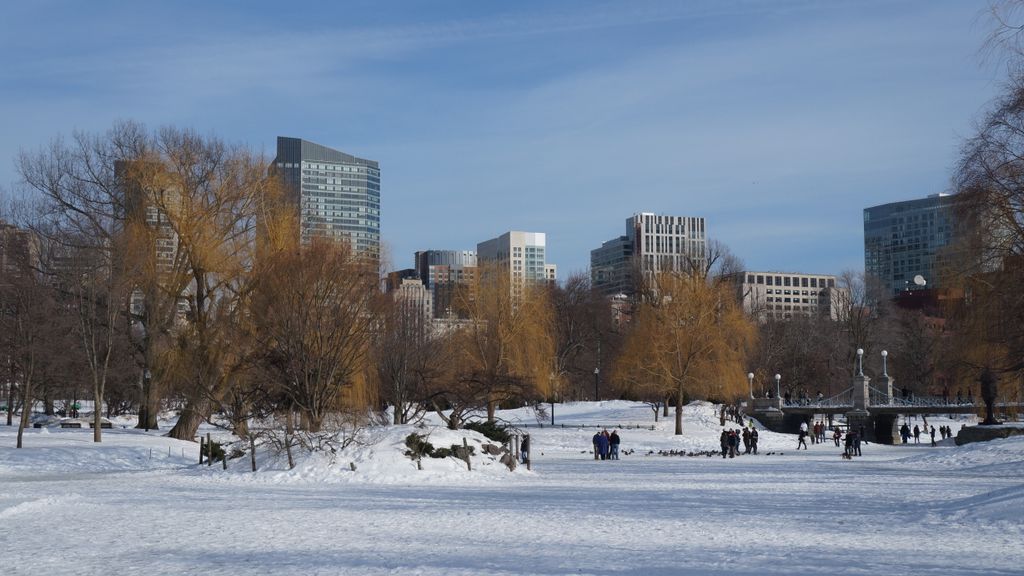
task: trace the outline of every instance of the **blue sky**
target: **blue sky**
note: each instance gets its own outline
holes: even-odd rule
[[[768,1],[355,2],[43,2],[6,3],[0,27],[0,187],[16,191],[15,155],[76,129],[102,132],[118,118],[195,128],[273,155],[276,135],[301,137],[382,163],[382,234],[394,268],[411,267],[414,250],[475,248],[476,243],[511,229],[544,232],[560,277],[588,268],[589,250],[622,233],[626,217],[638,211],[706,217],[710,235],[726,243],[751,269],[832,273],[863,267],[862,208],[947,191],[960,144],[1001,84],[1000,66],[984,60],[980,48],[989,29],[985,1],[954,0]]]

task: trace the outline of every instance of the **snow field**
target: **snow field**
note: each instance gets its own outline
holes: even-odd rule
[[[716,449],[721,428],[713,406],[695,403],[685,409],[683,437],[673,437],[671,416],[652,430],[620,430],[624,450],[636,450],[619,461],[594,461],[588,449],[595,428],[528,428],[533,444],[534,472],[475,461],[472,473],[457,459],[425,459],[423,472],[402,454],[409,426],[376,430],[334,457],[303,457],[294,471],[263,454],[260,473],[248,473],[248,459],[232,461],[229,471],[197,466],[197,445],[131,430],[108,430],[99,446],[86,430],[29,430],[23,451],[13,450],[13,431],[0,426],[0,560],[6,574],[57,574],[143,571],[148,574],[791,574],[1024,574],[1024,437],[953,447],[866,445],[863,457],[844,462],[831,442],[795,452],[796,436],[761,431],[761,451],[777,454],[732,459],[646,455],[647,451]],[[646,406],[622,402],[556,405],[556,423],[581,424],[653,424],[653,414]],[[473,431],[434,429],[429,440],[437,446],[485,441]],[[521,409],[500,412],[510,422],[536,422],[531,412]]]

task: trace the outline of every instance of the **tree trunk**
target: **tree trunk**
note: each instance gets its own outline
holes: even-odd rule
[[[489,399],[487,402],[487,422],[492,423],[495,421],[496,401]]]
[[[139,420],[136,428],[148,430],[158,430],[158,419],[160,403],[156,393],[156,387],[153,382],[153,378],[147,378],[143,376],[141,395],[139,403]]]
[[[290,469],[294,469],[294,462],[291,447],[292,442],[291,441],[294,427],[293,422],[293,413],[291,409],[288,409],[286,417],[286,423],[285,442],[286,452]]]
[[[668,417],[669,413],[670,397],[667,396],[664,401],[662,405],[663,411],[662,416],[664,417]]]
[[[22,412],[21,417],[19,420],[19,427],[17,435],[17,440],[16,447],[19,449],[23,447],[23,433],[29,422],[29,418],[31,411],[30,382],[24,382],[22,385]]]
[[[682,435],[682,423],[683,401],[683,392],[680,390],[676,397],[675,412],[675,435]]]
[[[206,417],[206,402],[200,402],[196,403],[189,401],[182,411],[174,427],[168,432],[167,436],[181,440],[192,441],[195,436],[199,426]]]
[[[94,424],[93,441],[98,443],[102,441],[102,430],[101,425],[104,387],[103,382],[96,383],[94,390],[94,411],[93,420]]]
[[[52,399],[48,390],[44,386],[43,404],[44,410],[44,414],[48,416],[54,416],[54,403]]]
[[[7,426],[13,426],[13,417],[14,405],[13,390],[14,388],[13,381],[8,383],[7,392],[7,409],[6,422]]]

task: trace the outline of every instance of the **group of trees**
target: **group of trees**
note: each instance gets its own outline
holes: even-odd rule
[[[871,289],[871,280],[845,272],[838,282],[836,318],[798,316],[782,320],[742,312],[732,280],[739,264],[718,244],[679,270],[634,273],[636,296],[630,302],[610,301],[593,291],[585,274],[572,276],[560,286],[519,285],[500,267],[484,267],[453,294],[452,317],[438,324],[413,305],[380,291],[378,268],[339,241],[300,242],[296,206],[263,158],[212,137],[170,127],[153,131],[127,121],[101,134],[78,133],[38,151],[21,153],[17,163],[27,199],[8,218],[33,231],[27,246],[6,247],[0,282],[0,371],[8,425],[19,410],[23,430],[32,406],[41,401],[47,413],[88,398],[108,413],[136,412],[139,428],[156,429],[160,411],[172,406],[181,413],[169,435],[192,440],[200,423],[215,416],[246,438],[254,421],[313,434],[335,425],[338,417],[364,420],[388,405],[394,424],[409,423],[433,409],[452,428],[477,411],[494,420],[497,406],[603,396],[646,400],[656,411],[676,407],[676,433],[682,433],[681,407],[692,398],[731,401],[772,389],[776,372],[789,392],[830,395],[848,384],[858,348],[865,350],[865,371],[879,375],[883,348],[899,385],[923,394],[972,382],[981,369],[1014,379],[1024,370],[1024,161],[1024,72],[1021,27],[1012,22],[1020,3],[1009,2],[992,40],[1009,58],[1009,82],[965,146],[956,174],[958,241],[945,255],[942,279],[947,295],[940,311],[902,310]],[[94,411],[94,440],[101,441],[101,408]],[[755,373],[750,392],[745,373]]]

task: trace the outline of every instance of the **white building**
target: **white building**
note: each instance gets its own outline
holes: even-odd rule
[[[635,271],[639,270],[646,276],[663,271],[687,272],[695,268],[703,268],[707,258],[707,236],[704,218],[696,217],[657,215],[652,213],[640,212],[626,219],[626,235],[604,242],[600,248],[591,251],[591,275],[594,288],[607,295],[632,294],[636,287]]]
[[[507,267],[514,294],[519,294],[525,285],[546,282],[554,282],[557,274],[556,266],[546,262],[546,233],[533,232],[511,231],[498,237],[477,244],[477,258],[480,263],[493,262]]]
[[[738,294],[741,299],[745,312],[763,321],[769,318],[783,319],[798,316],[821,316],[836,320],[840,319],[842,304],[845,300],[846,290],[837,286],[835,276],[820,274],[745,271],[737,274],[735,281]]]

